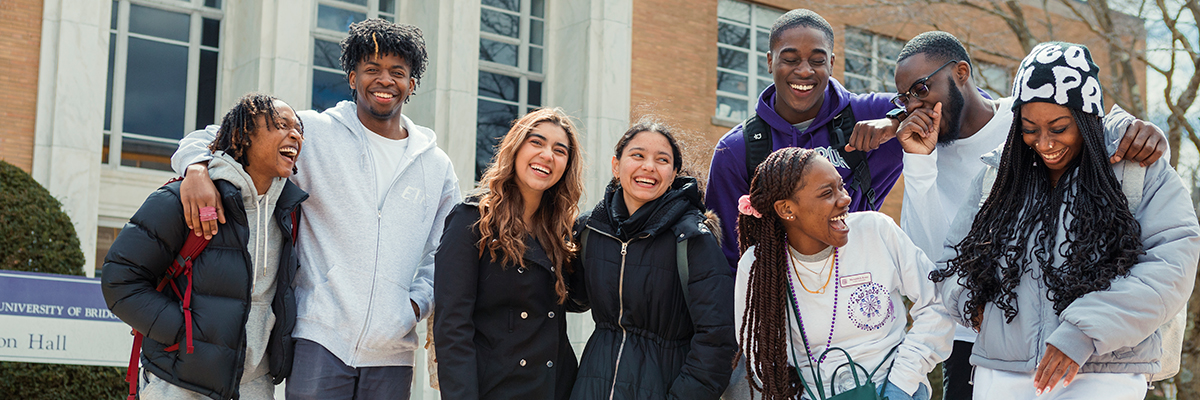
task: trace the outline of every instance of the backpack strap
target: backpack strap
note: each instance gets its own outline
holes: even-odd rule
[[[857,122],[851,105],[846,107],[826,126],[829,134],[829,140],[830,144],[844,160],[851,171],[852,179],[849,186],[856,188],[864,197],[870,210],[878,210],[879,204],[877,195],[872,185],[872,178],[866,158],[866,152],[859,150],[847,152],[844,147],[849,143],[849,139]]]
[[[688,239],[684,239],[684,240],[677,242],[676,256],[677,260],[677,268],[678,274],[681,284],[682,292],[686,303],[690,305],[689,280],[690,274],[689,270],[687,249]]]
[[[757,115],[753,115],[742,123],[745,146],[745,155],[747,174],[747,183],[752,181],[756,171],[757,166],[762,163],[769,154],[774,150],[772,140],[771,129],[769,125]]]
[[[192,286],[192,267],[194,259],[206,248],[210,241],[202,236],[197,236],[188,231],[184,245],[163,278],[157,286],[155,290],[162,292],[169,284],[180,300],[185,319],[186,351],[189,355],[194,352],[191,305]],[[137,400],[137,386],[138,366],[144,334],[133,329],[134,340],[126,376],[126,381],[129,385],[129,393],[127,400]],[[173,280],[181,275],[187,276],[187,285],[182,292]],[[164,349],[164,351],[176,351],[180,347],[177,343]],[[173,178],[168,184],[181,180],[183,178]]]

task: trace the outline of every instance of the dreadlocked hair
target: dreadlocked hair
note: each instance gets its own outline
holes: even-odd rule
[[[744,353],[748,380],[751,388],[761,392],[763,399],[790,399],[796,397],[802,390],[798,375],[792,373],[788,361],[788,321],[786,312],[788,306],[787,243],[783,239],[786,235],[782,221],[774,208],[775,202],[792,197],[802,181],[815,153],[812,149],[784,148],[771,153],[757,168],[749,192],[751,204],[762,216],[739,215],[737,222],[739,252],[744,254],[753,245],[755,260],[750,268],[743,321],[739,333],[740,343],[739,356]],[[760,388],[754,377],[763,383]]]
[[[1055,186],[1051,184],[1048,170],[1035,151],[1022,141],[1020,107],[1014,113],[1014,120],[991,193],[977,214],[968,235],[955,248],[958,255],[949,261],[946,268],[930,272],[930,278],[936,282],[958,275],[958,282],[966,289],[968,299],[962,311],[977,329],[987,303],[994,302],[1010,323],[1018,315],[1016,290],[1023,274],[1035,266],[1040,269],[1056,314],[1060,313],[1075,300],[1090,292],[1108,290],[1114,278],[1128,275],[1139,255],[1145,254],[1140,238],[1140,226],[1128,208],[1128,202],[1107,160],[1101,118],[1074,108],[1070,110],[1082,138],[1082,151],[1069,165]],[[1070,217],[1063,245],[1055,246],[1063,209]]]
[[[244,167],[249,166],[249,160],[246,155],[252,143],[252,137],[258,128],[257,117],[264,116],[264,128],[275,127],[281,119],[274,104],[279,99],[270,95],[259,93],[249,93],[240,98],[237,103],[222,119],[220,127],[213,142],[209,144],[208,149],[213,152],[220,151],[224,152],[233,158]],[[300,133],[304,134],[302,121],[297,127]],[[297,168],[293,167],[293,173],[297,173]]]
[[[563,274],[571,272],[571,259],[575,257],[576,247],[571,240],[571,230],[579,212],[577,204],[583,191],[582,176],[582,160],[576,128],[562,108],[543,108],[532,111],[516,121],[499,145],[490,167],[484,174],[479,184],[482,191],[479,202],[480,218],[476,226],[482,236],[476,244],[480,257],[486,251],[493,260],[500,260],[503,269],[515,265],[524,267],[525,239],[532,233],[545,250],[550,261],[555,266],[555,291],[560,305],[567,300],[567,290]],[[518,151],[526,142],[532,130],[538,124],[551,124],[562,128],[568,138],[568,157],[562,177],[552,186],[544,191],[539,205],[529,225],[523,219],[525,207],[517,181],[515,158]]]
[[[417,84],[414,88],[418,87],[428,60],[425,42],[421,30],[413,25],[392,22],[377,18],[373,18],[349,25],[349,35],[340,44],[342,54],[340,58],[341,67],[347,75],[354,71],[360,62],[376,57],[391,55],[399,56],[409,64],[409,74]],[[357,98],[356,91],[352,89],[351,98]]]

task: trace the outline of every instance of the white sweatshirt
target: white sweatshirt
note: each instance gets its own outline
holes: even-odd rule
[[[847,350],[855,362],[870,371],[880,364],[884,364],[873,377],[878,388],[886,378],[906,393],[913,394],[921,383],[929,386],[926,375],[950,354],[953,325],[940,301],[936,287],[927,277],[935,265],[912,242],[888,216],[877,212],[850,213],[845,222],[850,229],[848,245],[837,249],[837,272],[823,295],[805,292],[790,266],[788,274],[796,291],[795,295],[814,360],[826,350],[833,316],[835,285],[837,290],[836,322],[833,328],[832,346]],[[799,328],[789,303],[788,310],[791,340],[788,357],[815,394],[816,389]],[[749,273],[755,259],[752,246],[743,255],[738,265],[734,297],[736,326],[742,326]],[[820,373],[828,396],[834,369],[846,361],[843,353],[832,353],[821,363]],[[825,282],[797,265],[809,290],[815,290]],[[909,314],[913,320],[912,328],[906,332],[903,296],[914,302]],[[889,377],[887,353],[899,344]],[[839,394],[846,384],[853,385],[853,379],[837,378]],[[802,259],[805,263],[817,270],[824,260]],[[794,353],[800,360],[792,360]]]
[[[995,149],[1006,141],[1013,120],[1012,97],[1001,99],[992,119],[974,135],[955,141],[948,145],[938,145],[930,155],[904,153],[904,191],[901,215],[901,228],[932,261],[940,257],[946,235],[952,222],[970,191],[971,180],[986,166],[979,157]],[[976,340],[976,333],[969,328],[956,324],[954,340],[972,342]]]

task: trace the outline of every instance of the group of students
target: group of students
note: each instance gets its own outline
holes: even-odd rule
[[[287,398],[406,398],[410,391],[416,323],[431,314],[441,397],[449,399],[729,399],[930,398],[927,374],[945,360],[946,398],[1142,398],[1161,357],[1159,326],[1182,308],[1191,292],[1200,253],[1200,228],[1182,181],[1160,156],[1167,150],[1162,132],[1116,108],[1105,116],[1097,68],[1085,46],[1057,42],[1041,44],[1021,63],[1011,98],[991,99],[974,86],[971,61],[959,41],[946,32],[927,32],[909,41],[899,55],[895,80],[901,94],[851,94],[832,78],[834,30],[823,18],[807,9],[781,15],[771,30],[768,63],[775,82],[761,94],[756,115],[724,136],[715,148],[707,185],[688,174],[680,144],[669,127],[650,119],[637,122],[618,138],[611,161],[612,179],[596,206],[581,213],[583,164],[577,127],[561,109],[537,109],[515,121],[475,191],[462,200],[448,157],[436,147],[433,133],[399,113],[425,68],[424,45],[416,28],[375,19],[353,24],[341,57],[355,98],[323,112],[295,111],[271,96],[248,95],[216,126],[189,134],[172,160],[185,179],[154,192],[121,233],[106,258],[103,292],[112,311],[146,337],[140,382],[143,398],[270,398],[271,385],[287,378]],[[186,314],[177,297],[153,290],[189,233],[213,239],[184,282],[196,288]],[[578,361],[568,339],[565,313],[590,311],[596,327]],[[901,226],[876,211],[902,172],[906,176]]]

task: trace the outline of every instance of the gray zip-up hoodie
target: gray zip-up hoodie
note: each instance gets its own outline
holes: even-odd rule
[[[970,360],[972,364],[991,369],[1024,373],[1034,372],[1050,343],[1081,366],[1080,373],[1153,373],[1160,370],[1161,336],[1157,328],[1180,311],[1192,292],[1200,250],[1200,228],[1188,194],[1179,176],[1163,158],[1145,169],[1142,203],[1133,213],[1141,228],[1141,237],[1146,253],[1139,257],[1129,276],[1115,278],[1108,290],[1093,292],[1078,298],[1059,315],[1055,315],[1052,302],[1047,299],[1047,290],[1038,267],[1023,274],[1016,290],[1019,314],[1008,324],[1004,315],[992,302],[986,307],[979,335]],[[964,205],[956,217],[945,242],[938,266],[945,269],[947,261],[957,255],[952,247],[966,236],[980,207],[984,170],[974,180]],[[954,276],[941,283],[941,290],[947,311],[960,323],[970,326],[963,313],[967,297]],[[1055,248],[1064,244],[1071,216],[1065,213],[1060,219]],[[983,156],[981,161],[994,168],[998,166],[1003,149],[1003,145],[996,150]],[[1124,179],[1119,163],[1113,166],[1118,180]],[[1115,151],[1116,142],[1108,144],[1109,155]],[[1056,256],[1055,263],[1061,263],[1064,258]]]
[[[296,282],[298,318],[294,337],[316,341],[351,367],[411,366],[418,343],[414,328],[418,320],[427,317],[433,309],[433,260],[448,213],[461,197],[456,177],[448,156],[437,147],[434,132],[401,116],[409,135],[407,150],[381,204],[378,198],[375,166],[364,135],[372,135],[357,118],[355,102],[344,101],[324,112],[302,111],[298,113],[305,126],[305,144],[296,164],[299,172],[290,179],[310,194],[301,223],[298,246],[301,267]],[[171,164],[181,174],[189,164],[208,160],[211,156],[205,146],[215,137],[218,126],[212,126],[190,134],[181,142]],[[416,319],[408,302],[415,302],[423,315]]]
[[[257,190],[251,178],[241,165],[224,152],[216,152],[209,164],[210,179],[227,181],[240,189],[249,231],[247,250],[251,257],[253,270],[250,309],[246,323],[246,355],[241,383],[249,382],[268,373],[269,366],[265,356],[270,335],[276,319],[271,306],[276,292],[276,281],[283,235],[273,216],[276,203],[286,182],[284,178],[273,179],[270,186],[262,196],[257,196]]]

